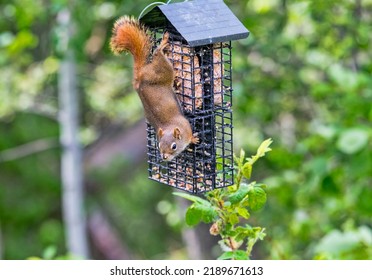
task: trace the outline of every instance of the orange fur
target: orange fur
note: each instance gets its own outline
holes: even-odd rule
[[[151,42],[148,35],[146,34],[146,30],[138,21],[133,18],[127,16],[123,16],[116,21],[113,28],[113,32],[110,43],[110,47],[114,54],[119,54],[126,51],[130,52],[134,58],[134,65],[135,69],[134,73],[138,75],[140,68],[141,70],[146,63],[151,50]]]

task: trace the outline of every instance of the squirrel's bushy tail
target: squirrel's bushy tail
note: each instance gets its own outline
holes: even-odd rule
[[[110,43],[110,47],[114,54],[120,54],[121,52],[128,51],[133,55],[134,59],[134,65],[136,72],[143,67],[146,63],[151,50],[151,41],[150,37],[146,34],[146,29],[134,18],[126,16],[123,16],[116,21],[113,28],[113,32]]]

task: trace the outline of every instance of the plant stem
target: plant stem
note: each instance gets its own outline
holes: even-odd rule
[[[240,187],[241,182],[243,175],[240,168],[239,167],[238,173],[236,179],[236,188],[239,189]]]

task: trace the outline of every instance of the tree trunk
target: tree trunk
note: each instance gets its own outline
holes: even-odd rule
[[[77,97],[76,74],[76,67],[74,53],[69,43],[72,36],[70,13],[67,9],[59,14],[59,22],[64,32],[62,39],[62,47],[65,46],[64,57],[61,63],[59,73],[59,111],[60,133],[60,140],[62,148],[61,171],[61,177],[63,193],[62,197],[63,217],[65,225],[65,233],[68,252],[75,256],[81,258],[89,258],[86,228],[86,220],[84,208],[83,197],[82,151],[78,137],[78,118],[79,98]]]

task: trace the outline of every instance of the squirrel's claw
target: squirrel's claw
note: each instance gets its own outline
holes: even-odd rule
[[[191,141],[191,143],[196,144],[198,144],[200,141],[199,137],[198,136],[197,137],[198,133],[194,133],[192,136]]]

